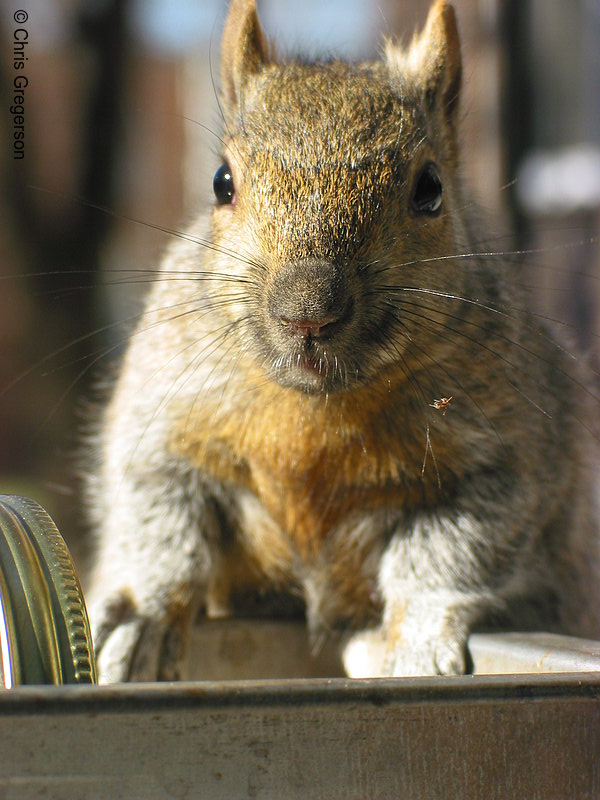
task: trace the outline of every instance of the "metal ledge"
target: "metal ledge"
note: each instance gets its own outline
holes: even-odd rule
[[[408,678],[356,681],[346,679],[224,680],[236,674],[312,674],[337,668],[334,649],[321,651],[316,659],[310,655],[305,625],[271,620],[218,620],[198,626],[191,660],[221,678],[217,681],[114,686],[18,687],[0,694],[0,796],[4,800],[84,800],[139,800],[267,798],[277,800],[377,800],[391,798],[427,800],[515,800],[589,800],[600,796],[600,643],[544,634],[477,634],[468,643],[478,672],[547,670],[545,675],[476,675],[452,678]],[[597,670],[556,675],[548,670]]]
[[[434,800],[474,799],[587,800],[600,796],[600,674],[434,678],[362,681],[326,680],[120,686],[21,687],[0,694],[0,796],[8,800],[27,800],[36,798],[118,800],[274,798],[284,800],[375,800],[391,798]]]
[[[278,800],[385,800],[392,798],[427,800],[515,800],[589,800],[600,796],[600,644],[543,634],[480,634],[470,637],[470,650],[478,672],[506,669],[526,671],[578,669],[570,674],[478,675],[450,678],[417,678],[353,681],[347,679],[223,680],[232,674],[317,672],[334,668],[333,651],[311,658],[304,625],[277,621],[222,620],[205,623],[197,628],[192,657],[204,666],[204,674],[221,672],[221,681],[105,686],[20,687],[0,693],[0,797],[4,800],[84,800],[140,800],[264,798]]]
[[[259,619],[232,619],[206,620],[198,625],[194,632],[190,657],[190,677],[197,680],[221,681],[243,679],[261,679],[340,677],[344,675],[336,641],[329,640],[317,653],[311,653],[306,626],[301,622]],[[484,633],[471,635],[469,642],[470,659],[475,674],[571,673],[600,671],[600,642],[544,633]]]
[[[550,673],[559,673],[600,672],[600,642],[546,633],[496,633],[494,634],[473,634],[469,639],[469,648],[475,672],[479,674]]]

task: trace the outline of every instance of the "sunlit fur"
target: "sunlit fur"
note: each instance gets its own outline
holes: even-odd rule
[[[98,469],[90,491],[99,542],[91,597],[96,644],[103,681],[179,676],[190,622],[199,611],[227,614],[249,593],[281,592],[304,602],[311,630],[344,633],[347,671],[356,675],[464,672],[466,639],[473,627],[489,623],[599,635],[595,398],[585,369],[524,306],[512,261],[492,254],[459,174],[458,114],[461,62],[454,12],[443,0],[434,3],[424,32],[406,51],[390,41],[381,60],[368,64],[277,62],[269,57],[252,0],[232,0],[222,46],[224,157],[234,175],[235,199],[198,218],[165,257],[123,361],[96,447]],[[420,171],[435,163],[444,190],[439,214],[418,214],[410,203]],[[330,319],[326,335],[298,335],[298,321]]]

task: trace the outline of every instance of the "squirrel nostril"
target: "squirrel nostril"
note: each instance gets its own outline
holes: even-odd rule
[[[310,320],[306,319],[300,320],[281,318],[281,323],[293,334],[305,339],[312,338],[319,338],[324,337],[332,333],[335,325],[339,320],[340,316],[332,316],[318,320]]]
[[[279,323],[287,333],[304,340],[320,339],[326,340],[336,335],[352,317],[354,306],[351,298],[343,309],[314,317],[303,316],[296,318],[282,314],[277,316]]]

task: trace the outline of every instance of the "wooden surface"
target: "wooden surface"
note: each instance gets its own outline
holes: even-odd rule
[[[0,693],[0,797],[4,800],[27,800],[35,798],[154,800],[160,798],[208,798],[212,800],[244,798],[372,800],[383,798],[452,800],[456,798],[524,800],[588,800],[600,796],[600,673],[574,676],[477,677],[367,681],[322,680],[99,687],[22,688]]]

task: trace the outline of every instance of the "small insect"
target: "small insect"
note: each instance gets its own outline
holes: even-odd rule
[[[433,403],[429,405],[436,410],[442,411],[442,416],[445,416],[447,410],[453,398],[452,396],[448,397],[444,397],[440,399],[434,399]]]

